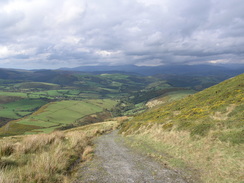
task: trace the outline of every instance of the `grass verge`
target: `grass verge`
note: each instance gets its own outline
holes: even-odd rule
[[[208,183],[212,182],[221,183],[239,183],[244,180],[244,164],[243,160],[244,154],[243,150],[244,148],[243,144],[234,145],[229,142],[224,142],[216,139],[214,131],[210,131],[208,136],[197,138],[193,138],[189,132],[185,131],[165,131],[161,125],[155,125],[148,129],[144,127],[140,127],[137,132],[126,136],[127,142],[133,147],[140,150],[146,154],[159,160],[170,167],[183,170],[191,180],[191,176],[195,180],[200,179],[196,182],[204,182]]]

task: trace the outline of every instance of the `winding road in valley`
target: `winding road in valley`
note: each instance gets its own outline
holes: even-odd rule
[[[129,148],[123,143],[123,139],[115,131],[113,132],[102,136],[97,139],[95,143],[96,143],[95,157],[92,161],[85,163],[78,171],[76,180],[72,183],[186,183],[187,181],[183,178],[176,172],[172,170],[167,169],[161,164],[155,161],[150,158],[146,157],[135,152]]]

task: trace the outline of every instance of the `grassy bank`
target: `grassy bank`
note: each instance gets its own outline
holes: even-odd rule
[[[38,183],[55,182],[71,182],[70,176],[75,167],[76,164],[80,162],[85,161],[91,158],[93,149],[91,140],[94,137],[113,129],[118,124],[115,122],[104,122],[73,129],[61,132],[59,131],[48,134],[30,135],[24,136],[8,137],[0,139],[0,183],[13,183],[34,182]]]
[[[126,136],[128,144],[144,153],[161,161],[165,164],[176,169],[183,170],[184,173],[195,180],[199,179],[203,182],[210,183],[216,182],[217,183],[241,183],[244,179],[244,163],[243,159],[244,155],[243,148],[244,150],[244,145],[234,145],[228,142],[224,142],[216,139],[214,132],[210,131],[208,136],[201,138],[192,138],[189,132],[185,131],[164,131],[161,125],[156,125],[147,129],[142,127],[133,134]]]

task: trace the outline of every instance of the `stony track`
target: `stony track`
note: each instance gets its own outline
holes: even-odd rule
[[[186,183],[187,181],[183,178],[176,172],[172,170],[166,168],[161,164],[155,161],[150,158],[146,157],[135,152],[126,146],[123,142],[123,138],[115,132],[99,137],[96,141],[96,146],[95,155],[94,159],[90,162],[88,162],[80,168],[77,174],[77,177],[74,183]]]

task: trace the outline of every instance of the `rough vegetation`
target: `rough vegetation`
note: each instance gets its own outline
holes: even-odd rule
[[[12,183],[35,182],[39,183],[54,182],[70,182],[72,173],[75,169],[75,167],[79,162],[89,160],[92,156],[93,149],[92,146],[92,138],[98,135],[100,135],[115,128],[117,124],[116,122],[105,122],[61,132],[59,131],[48,134],[33,135],[9,137],[0,140],[0,168],[1,172],[0,177],[0,183]]]

